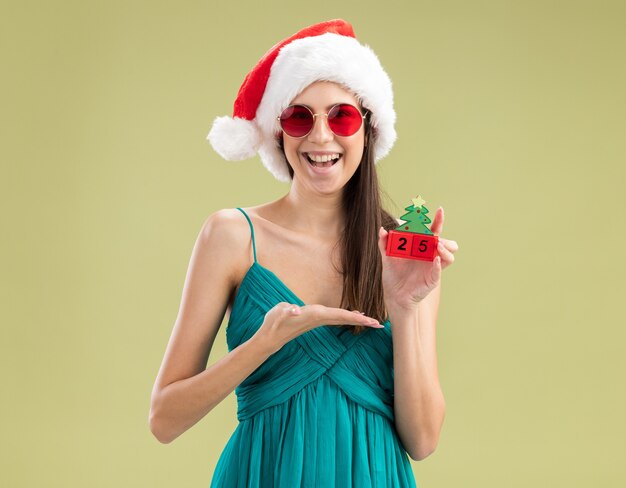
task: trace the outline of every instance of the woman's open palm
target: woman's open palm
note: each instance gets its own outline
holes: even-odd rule
[[[376,320],[357,311],[353,311],[316,304],[300,306],[284,302],[280,302],[267,312],[263,323],[255,335],[266,343],[273,352],[277,351],[285,344],[296,337],[314,328],[324,325],[357,325],[378,328],[385,327]]]

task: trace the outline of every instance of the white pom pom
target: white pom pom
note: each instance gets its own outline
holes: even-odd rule
[[[215,118],[207,138],[216,152],[226,160],[241,160],[249,158],[255,155],[261,143],[261,135],[253,121],[237,117],[233,118],[226,116]]]

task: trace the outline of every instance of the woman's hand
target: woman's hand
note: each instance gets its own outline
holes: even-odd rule
[[[414,309],[420,301],[424,299],[440,282],[442,270],[454,262],[454,254],[459,248],[456,242],[439,237],[439,244],[436,258],[432,261],[426,261],[386,256],[386,251],[388,232],[381,227],[379,231],[379,247],[382,257],[383,268],[382,279],[385,298],[385,303],[398,307],[408,309]],[[443,228],[444,216],[443,208],[439,207],[433,220],[431,231],[438,237]]]
[[[284,302],[280,302],[267,312],[263,323],[255,334],[256,338],[264,343],[272,353],[277,351],[285,344],[296,337],[312,329],[322,325],[352,325],[369,326],[375,328],[384,328],[378,321],[357,311],[349,311],[344,309],[329,307],[317,304],[300,306]]]

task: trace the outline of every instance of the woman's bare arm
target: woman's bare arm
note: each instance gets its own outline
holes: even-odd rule
[[[436,326],[441,290],[440,283],[428,296],[419,303],[417,311],[408,312],[391,304],[388,312],[392,328],[394,367],[394,402],[395,424],[401,442],[413,460],[420,461],[435,451],[438,442],[445,416],[445,401],[439,380],[436,349]]]
[[[234,349],[210,367],[205,369],[210,352],[227,307],[230,296],[251,260],[243,258],[252,254],[249,226],[237,209],[223,209],[210,216],[204,224],[195,244],[185,282],[180,309],[164,358],[152,391],[149,421],[151,431],[160,442],[169,443],[198,422],[286,342],[314,327],[325,325],[355,324],[369,326],[379,325],[377,321],[358,312],[318,305],[301,306],[296,313],[288,312],[287,302],[281,302],[268,312],[255,335]]]
[[[183,290],[180,308],[152,393],[149,417],[150,430],[161,443],[169,443],[195,424],[233,391],[236,387],[271,355],[272,351],[260,341],[251,339],[234,349],[210,367],[205,369],[216,336],[226,311],[230,295],[237,283],[237,270],[241,268],[240,262],[247,263],[251,250],[249,226],[236,209],[223,209],[212,214],[204,223],[194,246]]]
[[[271,351],[253,337],[241,344],[200,374],[177,381],[156,392],[153,398],[150,416],[150,428],[157,439],[163,443],[170,443],[184,432],[193,426],[225,398],[246,378],[271,355]]]

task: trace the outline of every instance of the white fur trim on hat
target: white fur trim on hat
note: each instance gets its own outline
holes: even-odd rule
[[[226,160],[241,160],[249,158],[255,155],[261,143],[261,135],[254,121],[252,121],[237,117],[232,118],[228,116],[224,116],[215,118],[211,129],[207,137],[215,151]]]

